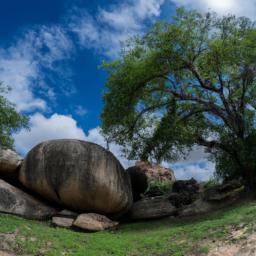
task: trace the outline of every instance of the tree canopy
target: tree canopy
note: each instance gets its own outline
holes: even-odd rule
[[[7,148],[12,148],[13,146],[14,141],[12,135],[15,132],[22,128],[27,128],[28,121],[27,117],[17,112],[15,108],[15,105],[10,102],[6,99],[5,95],[10,89],[2,84],[1,82],[0,85],[0,147]]]
[[[170,23],[158,22],[144,36],[134,38],[129,40],[123,50],[120,58],[109,63],[104,63],[103,66],[109,73],[104,99],[104,110],[102,114],[102,129],[107,138],[124,146],[130,158],[154,159],[158,161],[165,160],[170,161],[195,145],[204,146],[216,162],[218,174],[225,178],[237,176],[249,177],[256,176],[256,131],[255,127],[256,91],[256,27],[254,22],[244,17],[236,17],[232,15],[220,17],[213,13],[201,14],[195,11],[187,11],[181,7]]]

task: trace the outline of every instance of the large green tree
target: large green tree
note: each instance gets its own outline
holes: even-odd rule
[[[134,38],[128,41],[123,50],[120,58],[110,63],[104,63],[103,66],[109,73],[104,99],[105,105],[102,115],[102,129],[108,140],[112,140],[122,145],[129,154],[130,158],[154,159],[158,161],[164,160],[171,161],[195,145],[204,146],[216,162],[217,173],[224,178],[242,177],[251,184],[256,177],[256,125],[255,121],[256,97],[256,25],[249,18],[230,16],[219,17],[213,13],[201,14],[197,12],[178,9],[176,15],[170,23],[157,22],[150,31],[142,37]]]
[[[27,123],[28,125],[28,118],[25,116],[17,112],[14,105],[6,99],[6,94],[10,89],[2,84],[1,82],[0,85],[0,148],[12,148],[13,146],[14,141],[12,135],[15,131],[16,132],[22,128],[28,128]]]

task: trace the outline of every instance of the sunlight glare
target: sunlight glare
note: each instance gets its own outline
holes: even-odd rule
[[[216,11],[227,11],[229,10],[235,5],[234,0],[207,0],[208,3],[211,8]]]

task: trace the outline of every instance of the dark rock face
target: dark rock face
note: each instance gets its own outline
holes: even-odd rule
[[[199,189],[199,185],[196,180],[192,178],[193,179],[187,180],[179,180],[174,182],[172,191],[177,193],[181,193],[187,191],[185,192],[193,193],[197,193]]]
[[[199,196],[199,191],[200,187],[196,180],[194,180],[193,178],[189,180],[183,180],[175,181],[173,185],[172,193],[169,195],[169,199],[171,203],[177,207],[181,207],[184,205],[188,205],[194,202]]]
[[[176,207],[172,205],[168,199],[168,198],[161,196],[157,197],[149,198],[144,198],[137,202],[133,204],[133,205],[130,211],[130,218],[135,220],[144,219],[152,219],[161,218],[163,217],[175,215],[176,211],[177,211]]]
[[[129,175],[124,171],[122,166],[112,153],[98,145],[84,141],[63,139],[65,140],[54,140],[44,142],[38,145],[29,152],[21,167],[19,178],[23,185],[47,199],[73,210],[83,212],[93,212],[105,214],[120,214],[126,212],[130,207],[132,203],[132,195]]]
[[[17,215],[30,219],[46,219],[52,216],[56,213],[56,210],[46,205],[19,189],[9,184],[2,180],[0,180],[0,212]]]
[[[206,201],[215,202],[221,201],[233,198],[234,199],[241,194],[241,193],[244,189],[244,187],[239,181],[235,180],[232,181],[225,184],[219,185],[212,188],[208,189],[204,192],[204,198]]]
[[[189,205],[185,205],[179,209],[178,215],[182,217],[193,216],[207,213],[213,211],[218,210],[232,204],[238,200],[242,194],[244,190],[244,186],[240,182],[236,181],[232,181],[225,184],[215,186],[201,193],[197,199]]]
[[[148,186],[148,180],[147,175],[138,168],[139,167],[134,166],[129,168],[126,171],[130,176],[132,188],[133,196],[133,201],[135,202],[141,199],[141,194],[142,194],[147,190]]]

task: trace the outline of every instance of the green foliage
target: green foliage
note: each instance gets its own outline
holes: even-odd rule
[[[56,256],[62,255],[85,256],[133,256],[180,255],[207,255],[209,247],[209,243],[213,240],[217,242],[220,239],[227,240],[231,236],[233,229],[237,230],[240,225],[256,228],[251,224],[255,223],[256,213],[256,202],[247,202],[242,205],[229,209],[220,211],[197,219],[188,220],[183,220],[177,219],[173,220],[167,219],[143,222],[124,224],[114,231],[106,231],[95,233],[82,233],[62,228],[54,228],[48,223],[26,220],[17,217],[0,215],[0,230],[1,240],[5,246],[4,248],[15,255],[33,255]],[[5,240],[5,237],[10,239]]]
[[[252,179],[248,173],[256,172],[255,160],[248,165],[248,159],[254,159],[256,140],[251,140],[255,135],[256,83],[256,26],[250,19],[231,16],[218,17],[215,13],[200,14],[194,11],[187,11],[179,8],[171,23],[157,22],[146,35],[129,40],[123,51],[121,58],[111,63],[104,63],[103,66],[109,73],[104,99],[105,104],[102,116],[102,129],[109,141],[114,141],[123,146],[129,158],[146,160],[150,158],[159,162],[164,160],[172,161],[195,145],[204,146],[216,161],[219,175],[224,177],[238,174],[246,179]],[[248,141],[253,141],[252,145],[247,146]]]
[[[220,179],[215,178],[211,178],[206,182],[205,182],[202,184],[205,190],[207,190],[207,189],[215,187],[221,184],[222,183],[218,180]]]
[[[150,182],[148,187],[146,191],[145,190],[145,194],[150,194],[156,192],[161,193],[159,194],[164,195],[171,192],[174,181],[170,181],[166,180],[167,181],[152,181]]]
[[[14,142],[12,136],[13,133],[18,131],[22,128],[27,128],[28,121],[27,117],[21,114],[16,111],[15,106],[6,99],[5,95],[10,89],[4,86],[0,82],[0,147],[3,147],[12,148]]]

